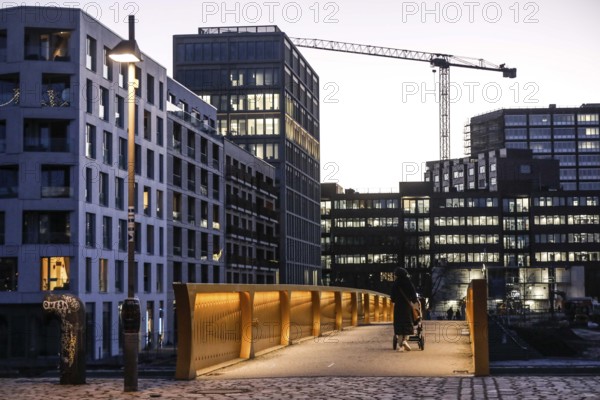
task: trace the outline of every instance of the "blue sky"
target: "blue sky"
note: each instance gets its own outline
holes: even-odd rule
[[[551,103],[566,106],[578,106],[582,103],[600,103],[600,46],[597,41],[600,36],[600,0],[493,1],[394,1],[379,0],[239,1],[193,1],[185,0],[132,2],[111,0],[87,2],[53,2],[48,5],[79,6],[120,35],[127,37],[127,16],[131,11],[137,15],[136,36],[141,49],[172,72],[172,34],[194,34],[200,26],[262,25],[276,24],[291,37],[317,38],[480,58],[519,69],[517,79],[502,78],[501,73],[457,68],[451,68],[451,157],[463,157],[463,125],[472,116],[499,108],[514,107],[546,107]],[[439,133],[436,77],[427,63],[354,55],[307,49],[300,49],[321,78],[321,165],[322,180],[363,191],[395,191],[399,181],[420,179],[423,162],[439,157]],[[24,1],[32,6],[37,1]]]

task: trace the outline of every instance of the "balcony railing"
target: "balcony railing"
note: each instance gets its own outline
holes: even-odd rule
[[[60,186],[43,186],[42,189],[41,193],[42,197],[59,197],[57,198],[66,197],[70,197],[71,195],[71,188],[67,186],[66,187]]]

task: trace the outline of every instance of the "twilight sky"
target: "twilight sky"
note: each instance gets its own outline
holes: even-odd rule
[[[451,67],[451,157],[463,157],[463,128],[465,121],[472,116],[500,108],[517,107],[547,107],[551,102],[561,106],[578,106],[583,103],[600,103],[600,0],[565,0],[428,1],[361,0],[229,1],[157,0],[141,1],[97,0],[77,2],[48,2],[47,5],[79,6],[121,36],[127,37],[127,15],[133,11],[137,16],[136,37],[142,51],[165,66],[172,76],[172,34],[195,34],[200,26],[277,25],[291,37],[316,38],[481,58],[491,62],[517,68],[517,79],[502,78],[502,73]],[[399,181],[420,179],[424,161],[439,159],[439,126],[436,76],[427,63],[308,49],[300,50],[319,75],[321,90],[321,180],[365,192],[397,190]],[[47,4],[42,0],[19,2],[19,4]],[[5,2],[3,8],[16,3]]]

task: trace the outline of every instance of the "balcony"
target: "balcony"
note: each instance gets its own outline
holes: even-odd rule
[[[42,197],[47,198],[67,198],[71,196],[71,188],[67,186],[43,186],[41,192]]]
[[[4,75],[0,75],[0,105],[2,107],[11,105],[14,106],[19,104],[20,97],[19,78],[19,74],[8,74]]]
[[[27,60],[54,61],[70,61],[70,56],[68,52],[70,46],[69,43],[71,36],[71,32],[62,30],[53,30],[46,28],[25,28],[25,49],[24,58]]]
[[[54,87],[47,86],[42,89],[41,96],[41,107],[69,107],[71,103],[71,96],[69,87],[60,87],[62,86]]]
[[[174,222],[175,221],[177,221],[181,222],[181,212],[177,211],[173,211],[172,213]]]

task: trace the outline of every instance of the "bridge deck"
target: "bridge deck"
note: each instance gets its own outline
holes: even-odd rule
[[[409,342],[413,350],[409,352],[398,352],[392,350],[393,329],[391,323],[385,323],[354,327],[340,332],[335,332],[301,342],[237,364],[208,373],[205,377],[230,379],[249,378],[323,376],[447,376],[473,374],[472,355],[469,340],[467,324],[463,321],[424,321],[425,351],[419,350],[416,342]]]

